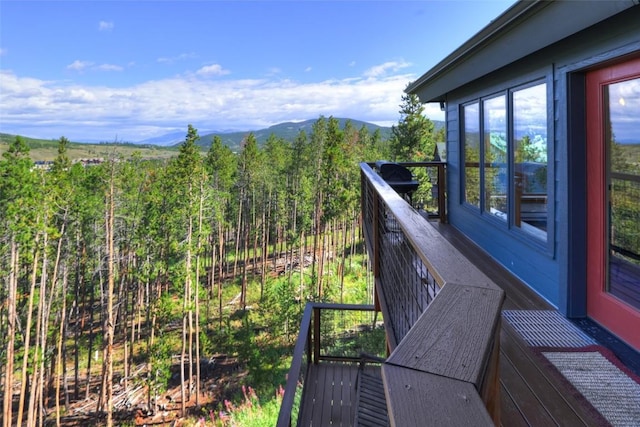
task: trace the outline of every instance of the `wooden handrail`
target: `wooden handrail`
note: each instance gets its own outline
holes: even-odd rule
[[[393,215],[405,238],[409,239],[416,252],[441,287],[449,282],[458,283],[468,283],[477,286],[499,288],[493,281],[469,261],[461,262],[461,256],[457,249],[433,227],[428,224],[420,214],[403,199],[366,163],[361,163],[363,178],[369,181],[379,199],[383,201],[388,211]]]
[[[454,402],[458,393],[466,394],[469,389],[463,384],[471,384],[475,394],[472,400],[480,402],[484,405],[461,405],[459,411],[468,411],[460,420],[476,417],[500,424],[498,367],[500,315],[505,292],[472,263],[461,255],[445,238],[402,198],[394,192],[367,163],[361,164],[362,186],[374,200],[369,202],[369,207],[380,206],[386,221],[364,227],[367,246],[376,271],[384,272],[389,270],[385,263],[405,263],[394,267],[405,273],[419,262],[442,290],[438,294],[418,318],[410,319],[410,328],[393,326],[395,321],[407,322],[407,313],[419,309],[403,306],[390,310],[386,305],[398,300],[396,296],[401,291],[396,282],[383,274],[376,275],[376,288],[385,320],[386,331],[400,331],[402,335],[390,337],[392,354],[383,367],[385,386],[394,389],[387,394],[392,425],[411,421],[399,415],[407,412],[406,404],[411,400],[412,394],[403,392],[415,386],[430,388],[433,382],[445,380],[450,394],[443,393],[435,398],[445,407],[448,399]],[[423,404],[410,409],[416,411],[431,420],[430,425],[439,425]],[[419,295],[413,299],[400,299],[400,304],[421,304]],[[374,219],[381,213],[363,212],[363,218]],[[388,259],[395,249],[401,254],[397,260]],[[393,222],[394,230],[381,230],[389,221]],[[403,369],[410,369],[416,376],[404,376]],[[398,378],[411,382],[399,388]],[[478,408],[488,412],[490,416],[478,414]],[[402,319],[394,319],[394,313],[402,313]],[[446,410],[443,416],[452,416]],[[422,393],[418,390],[411,393]]]

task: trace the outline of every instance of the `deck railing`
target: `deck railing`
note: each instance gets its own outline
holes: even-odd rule
[[[499,350],[500,311],[505,292],[461,254],[415,209],[401,197],[366,163],[361,163],[361,201],[366,246],[371,260],[376,290],[376,306],[383,312],[390,356],[382,371],[392,365],[410,364],[412,369],[423,369],[437,376],[465,381],[473,384],[480,398],[495,421],[499,420],[498,354]],[[419,357],[416,349],[422,349]]]
[[[334,349],[342,348],[350,328],[341,327],[338,335],[327,324],[337,323],[332,316],[325,317],[331,310],[368,311],[373,318],[353,321],[352,325],[376,325],[376,312],[381,311],[384,322],[388,359],[381,365],[391,425],[483,425],[500,424],[498,362],[499,356],[500,313],[505,292],[461,254],[424,218],[424,214],[413,208],[378,175],[368,163],[361,166],[361,197],[364,234],[375,281],[375,306],[357,306],[309,303],[306,308],[287,383],[278,422],[279,427],[296,425],[304,380],[310,364],[325,361],[329,363],[356,361],[361,351],[372,352],[359,347],[335,354]],[[424,405],[428,395],[429,405]],[[439,213],[444,214],[444,205]]]
[[[381,318],[372,305],[361,305],[318,303],[307,303],[303,315],[299,335],[297,340],[280,410],[277,427],[286,427],[297,424],[297,418],[300,411],[299,405],[302,400],[305,384],[305,380],[309,365],[323,361],[328,362],[336,362],[355,363],[359,362],[361,353],[384,356],[384,348],[379,345],[384,339],[376,339],[377,332],[382,328],[380,324]]]
[[[427,162],[398,162],[398,164],[410,170],[419,181],[418,194],[412,197],[413,206],[420,209],[430,218],[437,218],[442,222],[446,222],[446,183],[445,174],[446,162],[438,161],[429,161]],[[376,162],[367,163],[371,168],[375,168]],[[423,190],[425,186],[428,186],[428,191]],[[418,173],[423,170],[426,173]]]
[[[377,302],[377,306],[383,311],[384,317],[394,321],[386,323],[389,349],[393,350],[421,315],[444,283],[443,279],[433,275],[438,272],[429,267],[430,261],[426,252],[418,250],[421,236],[416,234],[415,224],[425,223],[423,216],[394,191],[372,168],[370,164],[362,163],[361,202],[366,245],[372,264],[376,285],[385,284],[385,293],[377,291],[376,296],[386,298],[384,303]],[[443,175],[443,167],[441,162],[429,162],[422,164],[438,168],[437,176]],[[444,179],[438,183],[439,188],[444,188]],[[439,215],[444,213],[445,207],[440,207]],[[401,164],[413,166],[421,163]],[[439,204],[445,203],[443,199]]]

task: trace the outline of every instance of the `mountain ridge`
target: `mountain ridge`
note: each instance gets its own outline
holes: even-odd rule
[[[210,131],[206,130],[201,133],[197,144],[205,149],[210,146],[215,136],[219,136],[223,143],[235,151],[240,151],[242,142],[251,132],[255,136],[259,146],[263,145],[272,134],[288,141],[294,141],[301,130],[310,134],[314,125],[319,119],[309,119],[298,122],[289,121],[280,123],[261,129],[241,131]],[[185,139],[187,132],[186,128],[184,131],[177,131],[135,142],[114,143],[104,142],[99,143],[82,141],[71,141],[72,144],[104,146],[109,145],[119,145],[173,149],[177,148]],[[369,122],[348,118],[337,118],[341,130],[349,120],[354,129],[358,130],[364,125],[371,134],[379,130],[383,140],[391,138],[393,127],[377,125]],[[32,148],[39,146],[57,146],[57,139],[51,139],[31,138],[25,135],[20,135],[27,140]],[[0,140],[7,143],[16,136],[8,134],[2,134]],[[442,121],[432,120],[437,131],[446,124]]]
[[[219,136],[224,144],[228,146],[235,151],[240,149],[242,141],[251,133],[255,136],[259,146],[262,146],[272,134],[289,141],[293,141],[302,129],[310,134],[313,125],[319,119],[309,119],[298,122],[291,121],[279,123],[268,127],[259,129],[238,131],[205,131],[200,134],[198,145],[205,147],[209,147],[215,136]],[[155,145],[170,147],[178,145],[182,143],[186,135],[186,131],[182,132],[174,132],[136,142],[136,144]],[[379,129],[383,139],[391,136],[391,127],[380,126],[369,122],[348,118],[336,118],[339,122],[340,127],[343,128],[348,120],[357,131],[364,126],[372,133]]]

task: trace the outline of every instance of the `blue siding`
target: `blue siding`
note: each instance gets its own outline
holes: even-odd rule
[[[635,7],[622,14],[534,54],[462,88],[447,94],[447,153],[448,215],[450,223],[468,236],[504,266],[566,315],[574,317],[584,316],[586,312],[585,242],[586,220],[584,195],[586,191],[586,174],[584,148],[584,93],[580,91],[582,70],[627,54],[640,54],[640,7]],[[549,244],[545,245],[515,230],[508,229],[506,224],[481,215],[478,211],[461,203],[461,163],[459,120],[460,104],[523,82],[536,77],[546,77],[552,91],[549,100],[550,127],[547,140],[553,145],[548,164],[552,171],[553,187],[549,195],[550,212],[554,215],[548,231]]]

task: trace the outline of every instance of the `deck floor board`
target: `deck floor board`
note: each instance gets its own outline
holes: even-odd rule
[[[511,326],[503,321],[500,339],[501,426],[586,426],[595,425],[587,409],[572,396],[565,383],[556,378],[526,344]],[[313,385],[317,390],[308,390],[304,400],[300,426],[320,426],[351,425],[354,418],[354,405],[356,397],[355,382],[358,364],[340,365],[335,363],[322,363],[311,366],[307,385]],[[432,223],[455,247],[507,293],[503,309],[538,310],[553,309],[550,305],[451,226],[438,223]],[[343,406],[340,412],[332,405]],[[348,412],[349,420],[344,419]],[[340,413],[340,419],[334,418]]]

